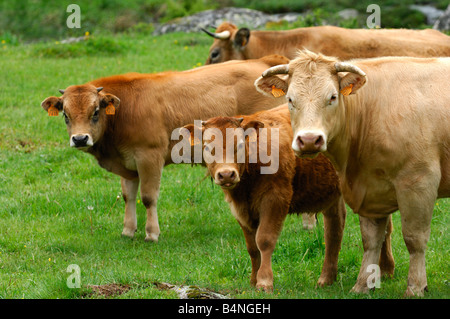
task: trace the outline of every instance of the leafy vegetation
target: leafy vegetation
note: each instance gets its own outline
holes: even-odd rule
[[[68,5],[74,2],[70,0],[17,0],[0,2],[0,39],[7,41],[14,39],[28,42],[38,39],[47,39],[60,40],[64,38],[81,35],[88,32],[92,34],[107,33],[120,33],[134,28],[152,30],[154,23],[165,22],[204,10],[220,8],[230,6],[250,8],[270,13],[295,11],[300,12],[311,13],[322,20],[334,15],[341,10],[350,8],[358,10],[361,16],[366,16],[366,7],[374,1],[364,0],[360,1],[344,0],[331,1],[323,0],[223,0],[215,1],[209,0],[80,0],[76,2],[81,8],[81,29],[71,29],[66,27],[66,20],[72,12],[66,12]],[[424,15],[418,11],[407,8],[412,4],[429,4],[427,0],[416,1],[412,0],[386,0],[377,2],[380,6],[382,13],[382,27],[391,28],[405,27],[414,28],[422,28],[427,26]],[[445,9],[448,4],[448,0],[435,0],[434,4],[440,9]],[[315,21],[306,21],[303,25],[315,25]],[[360,21],[356,26],[364,27],[364,21]]]

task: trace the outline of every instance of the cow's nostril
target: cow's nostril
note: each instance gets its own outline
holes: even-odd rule
[[[223,176],[219,171],[218,176],[218,178],[221,182],[223,180]]]
[[[231,171],[230,178],[232,180],[234,180],[236,175],[234,171]]]
[[[317,147],[321,147],[324,143],[324,140],[322,136],[320,135],[319,135],[315,142],[315,144]]]
[[[297,144],[298,142],[299,146],[303,146],[304,144],[303,139],[302,141],[301,136],[298,136],[297,139]]]
[[[86,146],[87,142],[88,142],[89,136],[87,135],[77,135],[72,137],[72,140],[75,145],[75,146],[79,147],[80,146]]]

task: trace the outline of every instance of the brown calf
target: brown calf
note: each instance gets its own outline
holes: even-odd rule
[[[340,250],[346,214],[346,210],[339,186],[338,177],[330,161],[325,156],[320,156],[315,159],[304,159],[296,158],[291,148],[292,132],[287,104],[274,109],[239,118],[233,117],[216,117],[204,122],[201,129],[191,124],[186,126],[193,136],[195,129],[201,130],[205,137],[203,154],[206,159],[214,149],[215,156],[222,149],[225,160],[226,149],[230,146],[233,154],[245,151],[245,160],[240,162],[236,160],[206,163],[209,172],[217,185],[221,186],[232,211],[243,231],[252,264],[251,284],[270,292],[273,288],[273,275],[271,265],[271,257],[287,213],[323,212],[325,229],[325,258],[321,276],[318,281],[319,286],[330,284],[336,279],[338,256]],[[278,161],[278,170],[264,175],[260,171],[265,165],[259,159],[261,148],[254,154],[249,141],[255,141],[260,145],[266,145],[269,150],[277,141],[272,139],[272,129],[278,129],[278,141],[279,149],[271,155],[273,161]],[[226,138],[226,143],[222,143],[222,138],[207,139],[205,131],[212,128],[218,129]],[[226,135],[229,128],[234,129],[243,128],[245,135],[236,134],[238,142],[234,144],[234,136]],[[259,129],[267,129],[267,135],[257,133]],[[247,135],[249,129],[254,129],[253,134]],[[252,154],[256,155],[257,161],[251,159]]]

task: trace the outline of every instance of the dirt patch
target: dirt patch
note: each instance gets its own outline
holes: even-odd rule
[[[113,283],[114,284],[98,285],[89,285],[88,287],[92,289],[96,295],[104,296],[106,298],[117,295],[120,295],[126,292],[131,289],[130,285],[121,284],[117,284]]]

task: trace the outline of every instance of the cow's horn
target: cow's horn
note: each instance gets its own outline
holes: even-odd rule
[[[339,62],[335,63],[336,72],[349,72],[357,74],[365,77],[366,76],[365,72],[356,66],[348,63],[343,62]]]
[[[62,94],[64,94],[65,90],[61,89],[59,89],[59,92]]]
[[[207,30],[203,28],[201,28],[202,31],[211,36],[217,39],[225,40],[226,39],[230,38],[231,33],[229,32],[231,31],[226,30],[222,32],[218,33],[214,33]]]
[[[202,127],[203,126],[205,125],[207,121],[202,120],[201,123]]]
[[[288,74],[289,72],[289,64],[285,64],[281,65],[278,65],[270,68],[263,72],[262,77],[267,77],[278,74]]]
[[[103,90],[103,87],[99,87],[95,89],[98,91],[96,92],[101,92],[99,91]]]

